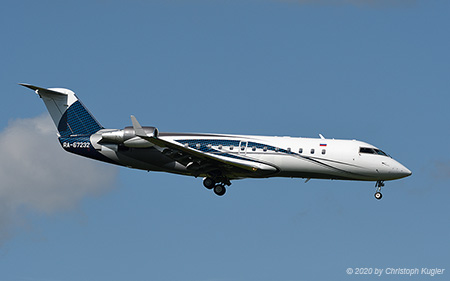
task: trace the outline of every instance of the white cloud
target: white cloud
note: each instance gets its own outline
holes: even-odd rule
[[[57,141],[56,130],[49,116],[46,114],[40,117],[12,121],[0,134],[0,244],[9,237],[17,222],[24,221],[23,212],[35,212],[49,214],[74,208],[84,197],[102,194],[115,186],[118,169],[108,164],[98,162],[65,152]]]

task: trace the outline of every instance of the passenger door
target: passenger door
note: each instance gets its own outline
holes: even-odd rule
[[[247,148],[248,142],[246,141],[241,141],[239,146],[239,150],[238,153],[244,155],[246,155]]]

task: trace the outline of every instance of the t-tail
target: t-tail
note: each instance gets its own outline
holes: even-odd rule
[[[48,89],[21,83],[20,85],[34,90],[44,102],[51,117],[58,131],[59,140],[63,148],[67,151],[87,157],[110,162],[102,155],[95,150],[90,141],[90,136],[102,129],[104,129],[95,118],[77,97],[74,92],[68,89],[60,88],[48,88]]]

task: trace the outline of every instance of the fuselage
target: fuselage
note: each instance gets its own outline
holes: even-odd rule
[[[374,146],[367,143],[355,140],[345,140],[310,138],[258,136],[252,135],[200,134],[167,133],[160,133],[158,138],[177,143],[201,152],[237,160],[250,161],[262,166],[262,173],[246,172],[237,172],[232,175],[228,175],[229,179],[252,178],[283,177],[333,179],[371,181],[399,179],[412,174],[407,168]],[[154,146],[146,147],[126,147],[119,144],[99,145],[97,141],[101,140],[102,131],[90,138],[93,147],[107,158],[118,164],[128,167],[151,171],[162,171],[195,176],[207,176],[197,172],[165,155],[162,150]],[[67,147],[73,152],[73,148]]]

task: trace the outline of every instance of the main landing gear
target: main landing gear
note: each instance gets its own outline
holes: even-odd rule
[[[377,181],[375,186],[377,189],[376,188],[376,193],[374,195],[377,200],[380,200],[382,198],[381,187],[385,186],[384,185],[384,181],[378,180],[380,181]]]
[[[229,186],[232,183],[227,179],[220,179],[222,178],[215,179],[210,177],[206,177],[203,181],[203,185],[208,189],[213,189],[214,193],[219,196],[222,196],[226,193],[226,189],[225,185]]]

